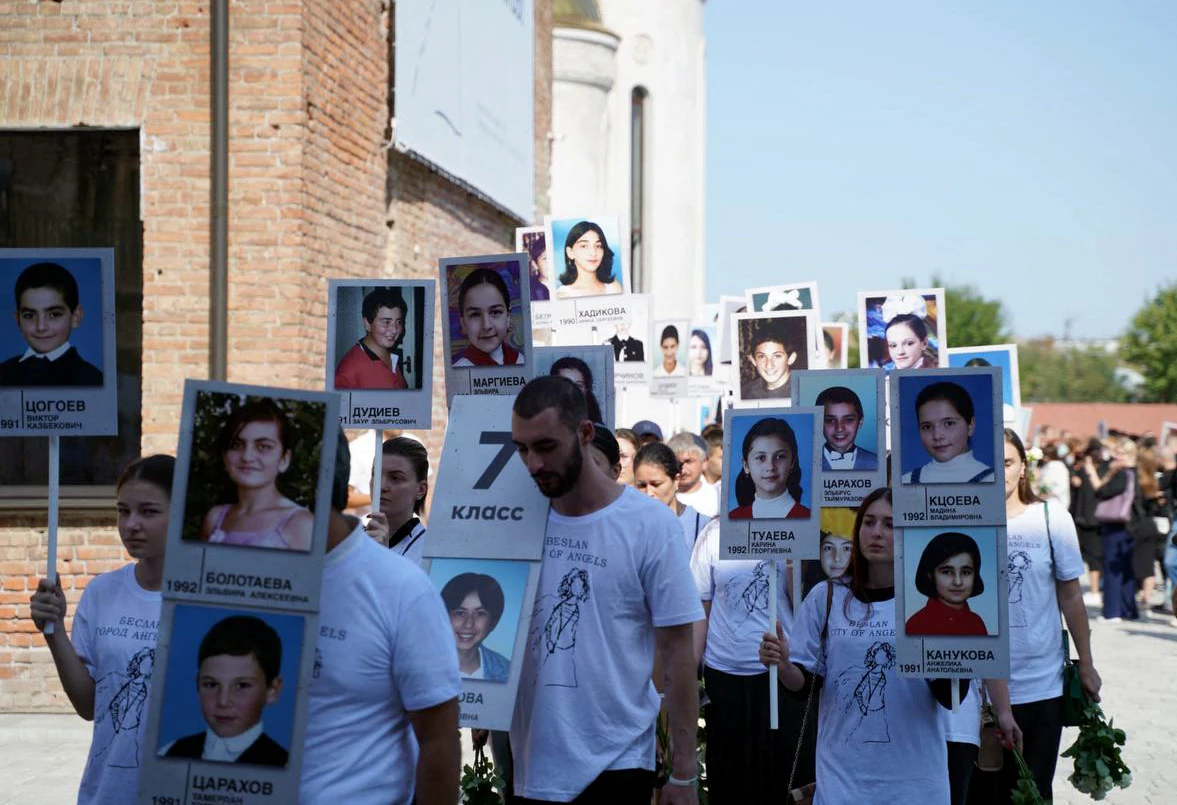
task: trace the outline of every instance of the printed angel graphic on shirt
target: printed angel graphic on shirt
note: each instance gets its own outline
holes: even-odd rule
[[[143,647],[132,656],[124,672],[114,672],[96,680],[96,700],[102,700],[99,691],[117,688],[105,709],[95,713],[96,742],[104,741],[101,748],[94,752],[91,762],[100,762],[109,767],[136,768],[140,766],[138,731],[143,721],[143,710],[149,698],[150,682],[154,667],[154,648]]]
[[[578,625],[582,612],[582,606],[588,602],[590,594],[590,585],[587,571],[582,568],[571,568],[559,582],[555,596],[546,596],[536,602],[532,620],[533,630],[529,640],[532,650],[537,654],[540,665],[540,676],[545,686],[578,687],[575,659],[576,635]],[[550,604],[552,611],[544,618],[543,613]]]
[[[735,614],[735,619],[742,623],[758,611],[767,613],[769,585],[768,573],[770,565],[769,561],[760,561],[755,565],[750,578],[746,575],[734,577],[724,584],[723,595],[727,610]]]
[[[835,681],[834,691],[839,700],[845,701],[844,710],[849,725],[845,732],[844,743],[890,743],[891,739],[886,711],[885,693],[888,681],[887,671],[895,667],[896,651],[893,644],[877,641],[870,646],[865,654],[863,666],[855,666],[841,673]]]
[[[1011,627],[1026,627],[1028,623],[1023,597],[1025,578],[1032,568],[1033,563],[1025,551],[1018,550],[1010,554],[1007,565],[1009,589],[1009,619]]]

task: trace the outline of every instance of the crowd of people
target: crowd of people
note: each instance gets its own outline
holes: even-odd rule
[[[554,374],[531,381],[516,398],[511,428],[520,459],[551,506],[547,531],[597,557],[590,569],[545,555],[536,600],[553,602],[551,618],[532,622],[511,731],[473,736],[478,745],[488,740],[506,780],[505,802],[649,803],[656,787],[666,805],[695,802],[702,759],[711,803],[767,802],[817,780],[816,802],[911,800],[932,803],[1010,802],[1019,769],[1010,752],[1020,749],[1044,798],[1050,800],[1062,729],[1060,619],[1071,635],[1084,689],[1097,701],[1100,689],[1080,580],[1085,575],[1108,620],[1136,618],[1157,605],[1156,564],[1172,586],[1177,562],[1168,520],[1176,481],[1173,445],[1119,435],[1085,442],[1044,427],[1030,450],[1012,429],[1005,432],[1004,477],[1007,522],[1011,677],[1007,680],[926,680],[899,675],[897,666],[893,519],[890,486],[875,487],[856,510],[845,563],[809,590],[795,611],[790,564],[763,560],[719,561],[723,426],[665,436],[657,423],[646,420],[613,431],[592,419],[589,400],[573,379]],[[430,480],[430,455],[416,439],[397,435],[372,452],[380,465],[380,508],[361,519],[345,513],[356,498],[347,442],[340,434],[314,677],[310,682],[301,801],[454,803],[458,784],[460,678],[506,678],[508,660],[480,645],[478,619],[497,621],[502,614],[501,589],[474,576],[440,594],[418,567],[428,535],[422,521]],[[95,580],[82,595],[69,637],[65,633],[66,599],[59,584],[42,580],[29,608],[36,627],[56,626],[46,638],[65,691],[80,716],[95,721],[94,739],[78,802],[134,801],[139,770],[105,764],[111,724],[95,716],[113,706],[98,680],[143,659],[154,647],[119,638],[101,625],[125,616],[158,619],[173,459],[154,455],[129,467],[118,486],[118,532],[135,563]],[[990,702],[1007,755],[1000,773],[978,770],[982,700]],[[555,616],[574,624],[575,663],[545,650],[544,645],[568,648],[567,634],[552,635]],[[769,730],[769,667],[778,671],[778,730]],[[704,753],[695,752],[700,700],[708,734]],[[143,741],[146,717],[123,739]],[[730,470],[748,472],[748,456],[740,454]],[[944,556],[968,554],[967,546],[945,546]]]

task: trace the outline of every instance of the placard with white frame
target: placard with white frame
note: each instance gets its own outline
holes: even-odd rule
[[[720,509],[721,524],[720,559],[798,558],[805,559],[818,558],[820,549],[819,498],[823,476],[817,450],[820,444],[823,409],[814,407],[730,409],[725,413],[723,467]]]
[[[516,453],[511,431],[512,397],[479,398],[460,394],[453,400],[436,483],[423,566],[445,597],[476,595],[505,602],[494,629],[479,641],[454,626],[460,664],[465,666],[460,707],[460,726],[504,730],[510,726],[545,542],[549,501],[539,490]]]
[[[588,399],[590,420],[604,424],[612,431],[615,427],[615,393],[613,352],[610,346],[602,344],[594,346],[535,347],[537,376],[558,374],[566,377],[584,391]]]
[[[749,407],[791,404],[791,372],[814,368],[820,365],[816,347],[817,315],[813,310],[762,313],[738,313],[731,316],[732,338],[735,357],[731,381],[736,407]]]
[[[667,319],[653,322],[653,333],[657,340],[647,359],[651,367],[650,396],[683,400],[688,395],[688,371],[689,321],[685,319]]]
[[[965,368],[977,366],[996,366],[1002,369],[1002,398],[1003,422],[1013,425],[1017,419],[1017,411],[1021,406],[1019,362],[1016,344],[993,345],[952,348],[947,349],[949,368]]]
[[[0,249],[0,287],[13,312],[0,329],[0,436],[110,436],[118,433],[115,307],[114,249],[108,248],[47,249]]]
[[[859,363],[862,368],[882,367],[888,372],[906,369],[929,369],[947,366],[947,336],[944,288],[927,288],[872,291],[859,291],[858,298]]]
[[[432,428],[432,387],[433,377],[435,280],[414,280],[361,279],[328,281],[328,323],[326,389],[341,394],[341,414],[343,427],[418,430]]]
[[[533,376],[534,368],[531,362],[532,337],[528,259],[526,254],[502,254],[439,259],[439,273],[443,297],[443,359],[445,366],[447,405],[458,394],[514,395]]]
[[[885,375],[881,369],[799,371],[793,374],[792,399],[794,406],[819,406],[822,411],[822,437],[818,449],[824,475],[818,503],[823,507],[850,507],[859,505],[872,489],[886,485],[885,402]]]
[[[1003,480],[1004,438],[1001,411],[1001,376],[996,366],[954,369],[901,370],[891,374],[892,472],[895,523],[901,527],[963,525],[1005,525],[1005,493]]]

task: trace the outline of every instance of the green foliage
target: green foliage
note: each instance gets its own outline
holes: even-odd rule
[[[244,405],[260,401],[267,398],[202,391],[196,395],[191,452],[184,515],[183,540],[199,540],[202,520],[211,506],[237,502],[236,488],[228,476],[218,446],[221,431],[231,416]],[[325,406],[319,402],[271,398],[286,414],[295,438],[291,464],[278,480],[279,491],[288,498],[313,511],[318,480],[320,452],[324,426]]]
[[[1177,282],[1159,291],[1156,296],[1136,313],[1120,344],[1122,359],[1140,369],[1145,379],[1142,389],[1144,401],[1172,403],[1177,400]]]
[[[1019,776],[1015,787],[1011,793],[1011,801],[1013,805],[1049,805],[1048,801],[1044,799],[1038,789],[1032,773],[1020,751],[1014,749],[1013,753],[1019,768]]]
[[[1102,800],[1115,787],[1128,788],[1132,781],[1130,770],[1123,761],[1120,748],[1127,742],[1125,732],[1104,721],[1103,711],[1096,702],[1088,702],[1083,714],[1077,739],[1061,756],[1073,758],[1073,770],[1068,779],[1078,791],[1089,795],[1096,800]]]
[[[927,287],[944,287],[947,329],[947,347],[984,346],[1009,342],[1011,336],[1006,329],[1006,315],[1002,301],[986,299],[974,285],[948,285],[935,273]],[[903,288],[917,287],[913,278],[904,278]]]
[[[1028,404],[1037,401],[1064,402],[1123,402],[1128,400],[1128,392],[1116,378],[1117,359],[1115,355],[1096,347],[1081,349],[1057,349],[1052,339],[1042,339],[1019,343],[1020,386],[1023,402]]]
[[[462,805],[501,805],[502,801],[500,794],[503,790],[505,782],[495,766],[487,757],[482,746],[475,751],[474,765],[464,765],[460,785]]]

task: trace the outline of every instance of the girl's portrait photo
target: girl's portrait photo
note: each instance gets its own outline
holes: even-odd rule
[[[881,367],[888,371],[899,369],[937,368],[947,364],[945,350],[946,346],[943,298],[943,289],[889,291],[860,293],[860,364],[865,368]]]
[[[523,310],[520,291],[522,282],[517,261],[449,265],[446,273],[452,367],[521,365],[525,364]]]
[[[519,561],[470,559],[433,559],[429,572],[430,578],[439,590],[450,617],[459,660],[461,678],[499,683],[507,683],[528,573],[528,562]]]
[[[540,349],[542,354],[537,351],[536,364],[537,372],[564,377],[572,382],[585,394],[589,418],[593,423],[609,424],[599,401],[605,397],[604,375],[606,370],[603,360],[611,357],[599,347],[569,348],[549,347]],[[579,355],[566,353],[584,351],[589,353],[587,357],[598,358],[596,373],[587,360]]]
[[[653,377],[687,377],[686,346],[683,336],[687,330],[685,322],[655,322],[655,332],[659,334],[658,350],[652,354]]]
[[[934,529],[912,529],[905,531],[905,563],[908,573],[905,601],[908,614],[905,631],[908,636],[987,636],[998,632],[995,592],[996,552],[996,534],[989,539],[982,536],[982,543],[971,534],[960,531],[938,531]],[[984,617],[970,607],[970,601],[975,603]],[[987,549],[983,552],[979,544],[986,544]],[[985,597],[987,588],[992,591]],[[991,580],[986,585],[985,576]]]
[[[516,228],[516,251],[527,254],[530,278],[529,287],[531,301],[550,301],[553,280],[544,227],[539,227]]]
[[[306,552],[310,551],[314,524],[313,511],[325,414],[323,403],[203,391],[197,392],[182,538],[191,541]]]
[[[555,261],[557,268],[555,298],[560,299],[617,294],[624,293],[623,253],[620,223],[616,216],[597,216],[587,218],[547,219],[548,240],[557,256]]]
[[[688,350],[688,373],[690,377],[710,377],[713,373],[712,343],[711,338],[706,330],[696,326],[691,332]]]
[[[729,423],[732,430],[731,445],[740,444],[739,472],[733,473],[728,493],[729,520],[762,519],[809,519],[811,515],[810,502],[813,491],[808,487],[813,477],[813,420],[810,414],[762,417],[733,415]],[[731,463],[735,469],[735,455]]]
[[[1017,412],[1021,405],[1018,353],[1016,343],[1000,345],[951,348],[947,350],[949,368],[960,368],[993,366],[1000,367],[1002,379],[1002,419],[1006,424],[1016,422]]]
[[[902,377],[899,384],[899,402],[901,409],[903,484],[954,484],[995,482],[993,444],[993,412],[991,378],[987,375],[961,376],[953,379]]]

